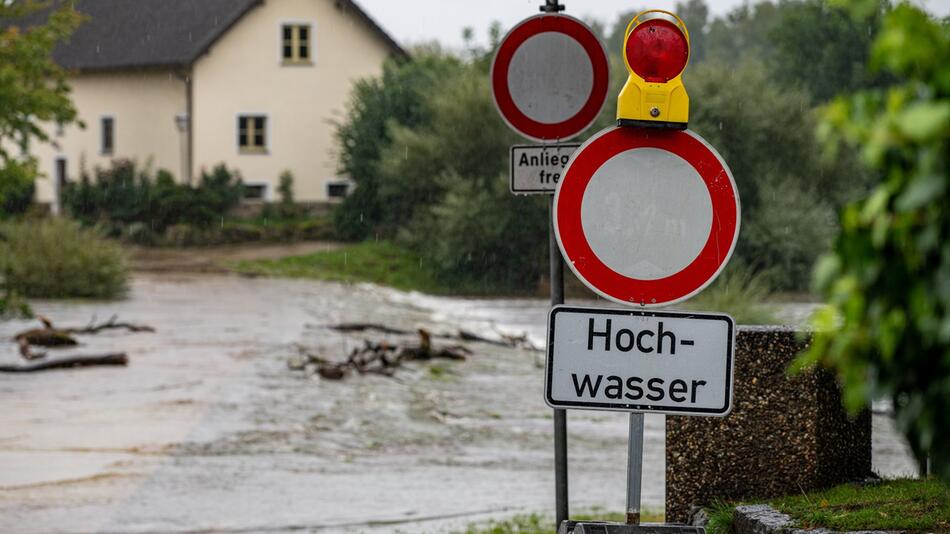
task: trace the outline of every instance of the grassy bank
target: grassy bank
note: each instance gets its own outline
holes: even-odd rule
[[[472,524],[465,530],[454,534],[554,534],[555,530],[553,517],[540,514],[526,514],[515,516],[509,519]],[[625,521],[625,515],[618,513],[609,513],[596,508],[591,511],[579,514],[574,514],[570,517],[575,520],[593,520],[619,522]],[[663,522],[663,513],[645,511],[642,518],[643,522]]]
[[[491,287],[470,287],[445,282],[415,254],[408,249],[387,241],[367,241],[346,245],[336,250],[270,260],[249,260],[232,263],[228,266],[243,274],[262,276],[301,278],[348,282],[369,282],[405,290],[414,290],[432,294],[497,295],[543,296],[545,284],[534,287],[525,287],[523,292],[498,291]],[[771,324],[777,320],[768,302],[770,291],[763,279],[740,266],[727,270],[707,289],[684,305],[685,309],[726,312],[730,314],[741,324]],[[595,298],[566,268],[565,275],[568,295],[573,298]]]
[[[839,486],[823,491],[786,497],[769,501],[770,505],[778,510],[791,516],[799,528],[825,528],[838,531],[877,530],[899,530],[915,532],[950,532],[950,485],[934,480],[900,479],[865,485],[849,484]],[[713,534],[726,534],[731,531],[733,506],[721,506],[712,511],[709,531]]]
[[[336,250],[318,252],[311,254],[287,257],[274,260],[252,260],[236,262],[230,266],[240,273],[251,275],[314,279],[347,282],[369,282],[405,290],[415,290],[436,294],[453,293],[453,288],[439,282],[432,271],[422,264],[418,256],[403,248],[386,241],[374,242],[367,241],[342,247]]]

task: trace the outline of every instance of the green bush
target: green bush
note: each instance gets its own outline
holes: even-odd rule
[[[126,258],[120,246],[103,238],[92,230],[84,229],[76,222],[60,218],[0,223],[0,271],[4,288],[27,297],[42,298],[67,298],[71,297],[110,298],[121,296],[126,291],[128,272]]]
[[[542,276],[547,270],[547,212],[544,201],[539,198],[514,197],[509,190],[506,176],[497,175],[495,179],[483,184],[453,177],[449,190],[441,201],[419,216],[404,232],[403,240],[410,243],[428,267],[434,270],[440,279],[462,291],[484,292],[493,289],[509,291],[531,292],[537,288]]]
[[[834,216],[834,209],[868,189],[869,175],[844,154],[833,162],[821,158],[822,150],[814,134],[816,122],[808,93],[775,85],[769,78],[763,65],[751,62],[734,69],[708,60],[688,71],[686,83],[693,101],[689,126],[715,147],[731,168],[740,193],[742,208],[742,224],[735,257],[756,272],[766,272],[771,285],[777,289],[807,289],[812,268],[819,255],[828,249],[838,229]]]
[[[254,242],[263,240],[266,234],[265,229],[251,224],[241,223],[232,223],[223,224],[220,228],[219,232],[222,242],[227,243]]]
[[[292,173],[288,170],[284,170],[279,177],[279,184],[277,190],[280,198],[277,207],[277,215],[284,218],[296,218],[301,215],[300,210],[295,202],[294,189],[294,179]]]
[[[307,240],[333,240],[335,236],[335,228],[332,221],[327,218],[314,218],[312,219],[277,220],[263,222],[259,220],[227,220],[221,224],[202,227],[186,224],[177,224],[169,226],[162,234],[146,233],[140,238],[135,238],[133,234],[136,224],[127,227],[127,239],[144,245],[181,247],[204,246],[258,242],[289,242]]]
[[[36,174],[36,169],[33,162],[19,162],[11,160],[0,169],[0,219],[10,216],[22,214],[27,211],[33,200],[34,194],[34,181]]]
[[[336,238],[334,225],[332,221],[325,218],[316,218],[303,221],[295,225],[295,238],[299,240],[306,240],[321,241],[332,240]]]
[[[352,178],[356,185],[354,192],[341,203],[334,215],[338,234],[342,239],[360,240],[379,232],[393,235],[397,229],[383,227],[382,218],[393,209],[383,204],[377,192],[382,182],[380,161],[383,150],[391,144],[391,133],[394,127],[413,127],[430,122],[434,114],[428,100],[445,79],[451,78],[461,69],[461,61],[440,51],[419,50],[410,61],[392,60],[385,63],[382,76],[357,82],[351,95],[346,118],[337,128],[336,136],[340,146],[340,173]]]
[[[735,260],[728,265],[717,279],[711,285],[698,295],[690,299],[683,307],[698,311],[714,311],[728,313],[740,324],[773,324],[777,322],[773,307],[767,304],[772,289],[763,273],[754,273],[740,262]]]
[[[197,187],[176,183],[171,174],[161,169],[153,178],[148,169],[137,168],[134,162],[127,160],[115,160],[110,168],[97,170],[94,180],[84,173],[79,182],[66,184],[63,194],[63,202],[67,212],[87,225],[103,224],[112,236],[118,237],[123,235],[125,227],[137,223],[146,225],[151,232],[162,234],[169,226],[185,224],[203,228],[219,222],[242,199],[243,187],[240,178],[220,164],[209,173],[203,171]],[[146,241],[143,228],[139,227],[133,231],[139,241]]]
[[[898,83],[887,89],[870,90],[837,99],[825,109],[821,131],[832,151],[843,145],[860,151],[864,163],[885,178],[866,199],[848,206],[841,214],[842,233],[835,242],[832,254],[820,261],[815,282],[829,305],[813,318],[818,333],[810,351],[798,363],[802,367],[818,362],[838,370],[848,406],[856,411],[882,396],[893,401],[897,424],[919,460],[929,456],[936,475],[950,481],[950,208],[950,32],[945,22],[935,20],[913,5],[904,2],[885,14],[883,26],[871,50],[872,66],[894,75]]]

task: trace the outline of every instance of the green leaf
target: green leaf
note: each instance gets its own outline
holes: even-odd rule
[[[916,209],[932,201],[939,200],[940,196],[945,192],[946,186],[946,178],[935,175],[928,175],[912,180],[907,188],[896,200],[895,206],[898,211],[904,212]]]
[[[919,102],[912,105],[897,116],[896,124],[901,134],[916,142],[922,142],[934,137],[950,128],[950,102],[944,101],[942,102]]]

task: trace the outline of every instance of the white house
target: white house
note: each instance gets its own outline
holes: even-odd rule
[[[205,169],[221,163],[239,171],[251,197],[273,199],[279,175],[286,170],[293,172],[297,200],[321,202],[346,193],[346,177],[338,176],[333,121],[340,121],[354,80],[379,74],[387,56],[406,56],[402,48],[352,0],[76,0],[75,7],[89,18],[53,55],[56,61],[71,72],[72,99],[85,126],[52,127],[53,144],[36,144],[31,151],[39,160],[42,176],[37,182],[37,200],[55,205],[62,184],[79,176],[81,167],[107,166],[113,158],[127,158],[171,171],[179,179],[188,182]]]

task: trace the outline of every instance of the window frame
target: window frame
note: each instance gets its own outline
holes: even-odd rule
[[[353,193],[354,186],[353,181],[346,179],[332,179],[325,182],[325,191],[327,199],[331,201],[341,201]],[[330,192],[332,187],[341,187],[345,187],[345,191],[343,195],[331,195]]]
[[[100,129],[99,136],[100,145],[99,148],[100,155],[107,156],[111,156],[115,154],[116,150],[116,121],[114,115],[108,114],[100,115],[99,125]],[[110,130],[109,134],[110,146],[106,148],[106,129],[105,125],[108,120],[110,126]]]
[[[263,181],[252,181],[250,182],[244,182],[242,186],[241,203],[251,204],[256,203],[264,203],[270,201],[271,191],[270,183]],[[258,198],[249,197],[245,196],[248,187],[257,188],[261,188],[261,196]]]
[[[241,112],[236,115],[235,126],[236,126],[235,135],[235,141],[238,154],[243,155],[266,155],[270,153],[271,118],[269,114],[257,112]],[[263,137],[263,146],[250,145],[244,146],[241,145],[241,122],[242,118],[252,119],[259,118],[264,118]],[[256,127],[248,130],[256,134]],[[253,140],[249,135],[248,140]]]
[[[278,61],[281,66],[313,66],[315,63],[315,31],[316,25],[314,21],[303,19],[285,19],[278,21],[277,39],[278,41]],[[285,41],[284,36],[284,30],[287,26],[296,28],[299,27],[306,27],[308,32],[307,47],[308,57],[304,59],[299,58],[299,31],[295,29],[292,38],[292,43],[296,43],[293,52],[294,57],[288,58],[284,57],[283,50]]]

